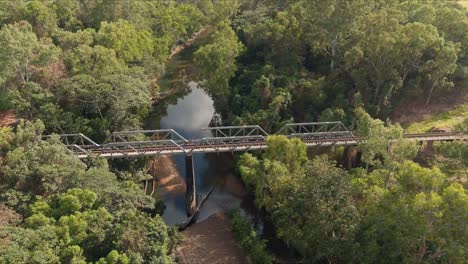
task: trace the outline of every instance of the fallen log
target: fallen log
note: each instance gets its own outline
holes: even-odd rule
[[[212,186],[208,192],[203,196],[196,208],[193,214],[184,221],[183,223],[179,224],[178,225],[178,230],[181,231],[185,230],[186,228],[192,224],[198,215],[200,211],[201,208],[208,198],[214,189],[215,186]]]

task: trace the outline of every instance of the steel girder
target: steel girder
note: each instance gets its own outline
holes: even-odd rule
[[[58,135],[60,139],[70,150],[81,158],[91,154],[97,156],[101,155],[107,157],[141,156],[182,153],[187,154],[196,153],[227,152],[257,150],[266,148],[266,139],[269,135],[261,126],[255,125],[251,126],[229,126],[206,128],[202,129],[212,135],[198,139],[187,140],[176,131],[171,129],[125,131],[112,133],[103,144],[98,144],[82,134],[68,134]],[[365,141],[365,139],[357,137],[340,122],[313,122],[309,123],[299,123],[285,124],[275,135],[284,135],[290,138],[299,138],[308,146],[319,146],[350,145]],[[467,140],[467,136],[453,133],[431,133],[429,134],[415,134],[405,135],[405,138],[424,141],[441,140]]]
[[[292,123],[284,125],[276,134],[280,135],[284,135],[288,137],[310,138],[314,138],[318,139],[322,138],[347,137],[354,137],[353,133],[341,122],[337,121],[338,122],[319,122],[297,123]]]
[[[211,132],[211,133],[214,138],[227,137],[235,137],[262,136],[267,137],[268,133],[261,127],[257,125],[249,125],[247,126],[232,126],[214,127],[202,128],[203,131]]]

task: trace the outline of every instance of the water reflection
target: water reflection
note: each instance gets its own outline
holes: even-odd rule
[[[230,190],[230,185],[235,186],[231,172],[233,168],[233,161],[222,154],[194,154],[194,160],[196,180],[196,185],[199,197],[203,195],[214,185],[215,189],[201,210],[199,217],[199,221],[206,219],[211,214],[235,208],[239,208],[241,201],[235,191]],[[167,107],[165,116],[160,119],[160,128],[170,128],[174,129],[184,137],[188,139],[210,136],[207,131],[202,131],[202,127],[208,127],[211,120],[215,112],[212,99],[200,88],[196,82],[192,81],[188,83],[190,92],[186,95]],[[163,213],[163,219],[169,224],[175,224],[183,222],[186,218],[184,194],[179,192],[172,193],[168,192],[160,198],[164,201],[166,207]],[[185,181],[185,167],[183,155],[173,155],[172,158],[176,165],[179,177]],[[167,190],[171,186],[166,186]]]
[[[167,115],[162,118],[160,124],[161,128],[172,128],[176,130],[186,138],[198,138],[204,136],[201,128],[208,127],[211,120],[215,112],[212,99],[200,88],[196,82],[192,81],[188,83],[191,92],[184,97],[177,100],[176,104],[170,105],[166,108]]]

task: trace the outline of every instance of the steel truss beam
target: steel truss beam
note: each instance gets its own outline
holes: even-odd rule
[[[49,139],[55,136],[57,136],[62,143],[73,153],[78,153],[83,155],[89,155],[91,150],[101,148],[101,145],[100,145],[92,140],[88,137],[81,133],[77,133],[73,134],[47,135],[42,136],[42,138],[47,139]]]
[[[135,130],[129,131],[113,132],[108,138],[105,142],[125,142],[140,141],[149,140],[153,141],[164,140],[168,140],[183,141],[187,142],[187,139],[186,139],[173,129],[160,129],[158,130]]]
[[[266,148],[266,139],[269,135],[261,126],[255,125],[251,126],[231,126],[204,128],[203,130],[210,133],[210,136],[197,139],[188,140],[172,129],[123,131],[112,133],[103,144],[98,144],[82,134],[68,134],[58,135],[63,143],[80,158],[84,158],[90,155],[101,156],[109,158],[131,156],[150,156],[154,155],[184,153],[182,154],[260,150]],[[294,123],[283,126],[276,134],[286,136],[290,138],[299,138],[308,146],[354,145],[367,140],[355,136],[340,122],[313,122],[309,123]],[[468,140],[468,136],[462,134],[446,133],[429,133],[427,134],[407,134],[405,138],[422,141],[435,141]]]
[[[128,131],[114,132],[106,139],[106,143],[102,144],[104,149],[107,149],[112,152],[125,151],[129,151],[133,152],[134,156],[145,154],[146,149],[150,148],[158,155],[164,150],[174,148],[185,152],[183,145],[189,141],[186,139],[173,129],[160,129],[158,130],[138,130]]]
[[[48,139],[53,137],[56,136],[60,139],[61,142],[67,146],[77,145],[83,148],[95,148],[100,147],[100,145],[81,133],[77,133],[75,134],[61,134],[47,135],[41,136],[45,139]]]
[[[328,134],[333,135],[342,135],[353,136],[352,132],[341,122],[311,122],[307,123],[292,123],[284,125],[276,134],[281,135],[291,136],[304,135],[324,135]]]
[[[267,138],[268,134],[264,129],[257,125],[250,125],[248,126],[232,126],[214,127],[202,128],[203,131],[211,132],[211,135],[215,138],[225,137],[258,136],[263,136]]]

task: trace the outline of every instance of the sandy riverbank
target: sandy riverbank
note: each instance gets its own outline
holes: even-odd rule
[[[184,240],[181,245],[177,248],[175,254],[181,264],[200,264],[204,263],[217,264],[247,264],[252,262],[246,256],[230,230],[228,217],[222,213],[219,213],[212,215],[207,219],[188,228],[184,231],[182,233]]]
[[[168,155],[163,155],[150,160],[148,164],[149,173],[155,177],[156,188],[154,192],[157,192],[159,196],[171,195],[181,195],[185,193],[186,186],[185,181],[178,172],[176,164],[172,158]]]

